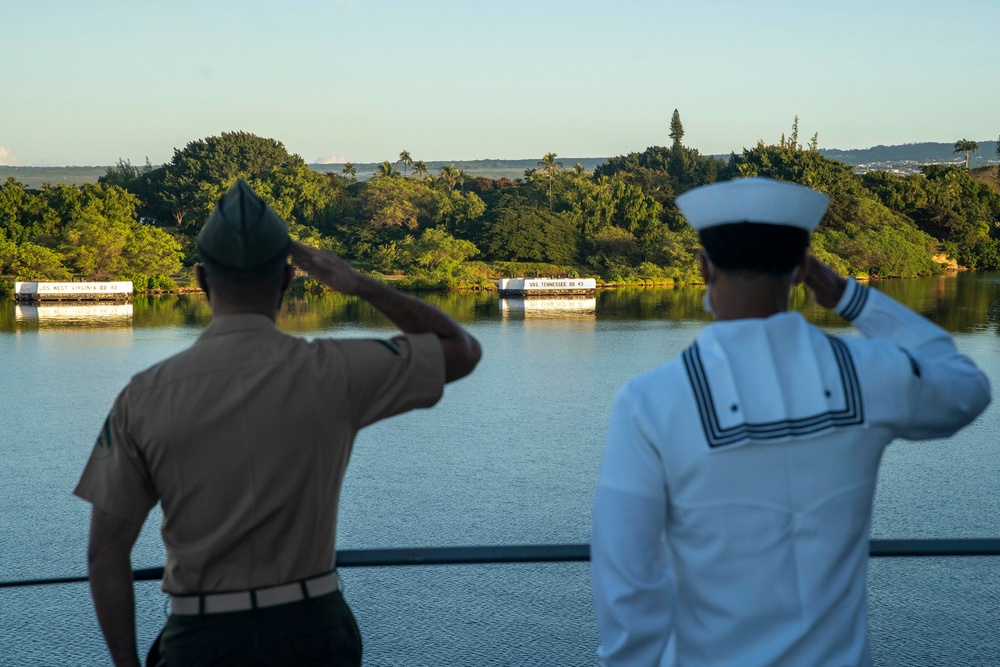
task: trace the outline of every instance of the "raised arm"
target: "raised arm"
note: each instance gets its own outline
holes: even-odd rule
[[[114,516],[94,507],[92,511],[87,556],[88,571],[91,591],[98,620],[113,660],[115,667],[139,667],[136,639],[134,591],[130,557],[131,550],[141,530],[141,525]]]
[[[968,357],[959,353],[950,334],[940,327],[882,293],[841,277],[817,260],[809,257],[804,282],[812,289],[819,304],[833,310],[850,321],[864,337],[888,342],[881,351],[884,356],[896,355],[908,381],[905,391],[880,397],[880,408],[901,417],[897,424],[897,436],[912,439],[947,437],[969,423],[984,410],[990,401],[990,382]]]
[[[457,380],[471,373],[481,358],[481,348],[477,340],[443,311],[427,303],[378,282],[359,273],[345,261],[333,253],[321,251],[297,242],[292,243],[291,258],[295,264],[329,287],[344,294],[360,297],[376,308],[405,333],[434,333],[440,341],[444,352],[446,382]]]

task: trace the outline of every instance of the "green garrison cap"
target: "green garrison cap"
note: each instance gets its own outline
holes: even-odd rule
[[[259,267],[281,254],[288,254],[291,242],[286,225],[267,203],[254,193],[243,179],[239,179],[219,200],[198,236],[198,250],[203,257],[217,264],[235,271],[249,271]]]

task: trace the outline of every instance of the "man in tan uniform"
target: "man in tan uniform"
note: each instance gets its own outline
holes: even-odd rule
[[[336,572],[335,531],[339,493],[355,434],[365,425],[411,409],[432,406],[440,398],[444,384],[470,374],[482,354],[476,340],[440,310],[358,274],[340,257],[291,242],[283,221],[240,180],[219,202],[197,240],[202,263],[195,274],[212,307],[213,321],[191,348],[136,375],[116,399],[75,493],[93,505],[88,550],[88,568],[97,616],[116,666],[138,665],[130,553],[148,512],[159,501],[163,511],[162,535],[168,555],[162,589],[170,594],[172,613],[150,656],[155,665],[359,665],[362,645],[355,622],[339,590]],[[405,333],[390,340],[318,339],[311,342],[282,333],[274,326],[281,298],[292,277],[291,260],[332,289],[367,300]]]

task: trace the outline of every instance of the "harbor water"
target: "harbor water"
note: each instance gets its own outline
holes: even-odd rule
[[[495,294],[450,293],[424,296],[459,319],[482,342],[484,358],[474,375],[448,386],[438,407],[399,416],[365,429],[357,440],[343,491],[338,536],[339,549],[588,542],[590,508],[606,423],[615,389],[630,377],[669,360],[690,344],[707,319],[700,309],[700,288],[600,291],[589,301],[519,302],[500,305]],[[0,581],[84,575],[89,506],[71,494],[109,407],[132,374],[193,343],[210,318],[203,296],[137,297],[130,308],[88,312],[86,307],[26,310],[9,301],[0,302]],[[586,563],[567,564],[351,568],[341,572],[346,596],[356,613],[365,641],[365,666],[595,666],[596,632]],[[1000,665],[1000,558],[873,559],[869,579],[871,639],[877,665]],[[884,457],[876,499],[873,538],[1000,537],[1000,409],[994,403],[977,422],[948,441],[893,443]],[[0,590],[0,665],[109,665],[85,583]],[[874,285],[953,331],[960,349],[971,356],[1000,388],[1000,274],[963,274]],[[394,330],[366,304],[336,294],[287,299],[278,326],[296,336],[386,337]],[[144,651],[165,620],[165,598],[156,582],[136,584],[139,642]],[[154,509],[133,552],[133,567],[159,567],[164,558]],[[832,333],[851,333],[845,321],[812,306],[800,291],[792,304]]]

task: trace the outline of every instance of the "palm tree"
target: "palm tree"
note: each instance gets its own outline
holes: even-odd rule
[[[356,176],[357,172],[356,167],[350,162],[346,162],[342,168],[342,173],[348,178],[352,181],[356,180]]]
[[[458,182],[458,171],[453,164],[450,164],[439,169],[440,174],[439,181],[443,183],[447,189],[448,192],[450,193]]]
[[[413,163],[413,167],[415,175],[422,180],[428,173],[428,168],[423,160],[419,160]]]
[[[399,170],[395,169],[390,161],[383,161],[383,163],[375,170],[374,177],[395,177],[400,175]]]
[[[574,174],[578,180],[582,178],[585,174],[585,169],[583,165],[579,162],[574,165]]]
[[[461,190],[464,194],[464,185],[466,178],[466,173],[463,169],[459,169],[456,174],[456,179],[457,183],[461,186]]]
[[[556,152],[545,153],[542,160],[538,164],[541,168],[549,174],[549,186],[548,190],[549,208],[552,209],[552,191],[554,179],[557,172],[563,166],[561,162],[557,162],[555,158],[557,157]]]
[[[413,165],[413,161],[409,152],[410,151],[403,150],[399,155],[398,162],[402,163],[403,167],[403,176],[406,177],[406,171],[407,167]]]
[[[968,170],[969,160],[969,154],[977,152],[981,149],[976,142],[967,139],[963,139],[955,143],[954,147],[953,154],[964,153],[966,170]]]

